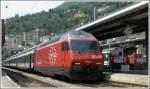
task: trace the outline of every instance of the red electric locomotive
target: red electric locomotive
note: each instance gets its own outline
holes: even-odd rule
[[[70,79],[77,80],[94,80],[100,78],[101,75],[103,70],[103,60],[102,53],[100,49],[99,44],[95,37],[88,33],[83,31],[72,31],[53,38],[50,42],[42,45],[35,50],[35,54],[33,66],[34,66],[34,70],[40,72],[44,74],[53,75],[63,75],[69,77]]]
[[[12,56],[3,61],[3,66],[13,67],[27,70],[40,72],[47,75],[60,75],[65,76],[73,80],[96,80],[100,78],[102,74],[103,68],[103,59],[102,52],[100,49],[99,44],[95,37],[88,33],[83,31],[71,31],[55,37],[47,43],[43,43],[35,47],[31,48],[19,53]]]

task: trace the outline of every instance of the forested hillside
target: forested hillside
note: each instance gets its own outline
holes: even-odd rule
[[[77,26],[82,25],[93,20],[93,8],[95,7],[97,8],[96,15],[97,18],[101,16],[107,15],[107,14],[112,12],[118,9],[126,6],[132,3],[130,2],[66,2],[54,9],[51,9],[47,12],[43,11],[39,13],[37,13],[30,15],[21,16],[17,15],[14,17],[7,19],[6,20],[5,28],[6,34],[15,34],[25,32],[29,32],[37,28],[44,28],[48,29],[48,34],[52,32],[54,32],[58,34],[64,32],[73,28]]]

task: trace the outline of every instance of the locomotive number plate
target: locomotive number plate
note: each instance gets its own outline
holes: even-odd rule
[[[101,56],[99,55],[92,55],[92,58],[101,58]]]

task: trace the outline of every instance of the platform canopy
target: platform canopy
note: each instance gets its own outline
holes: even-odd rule
[[[93,34],[98,40],[105,40],[105,39],[117,37],[125,35],[127,31],[132,34],[145,31],[148,31],[148,1],[141,1],[141,2],[133,4],[130,6],[122,9],[106,16],[102,18],[96,20],[92,22],[80,27],[74,30],[77,30],[75,31],[83,30],[87,32],[89,32]]]

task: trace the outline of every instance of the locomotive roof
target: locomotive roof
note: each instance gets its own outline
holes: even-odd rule
[[[92,35],[91,34],[84,31],[68,31],[68,32],[58,35],[54,37],[48,42],[40,44],[38,47],[42,47],[48,45],[48,44],[52,44],[56,42],[61,41],[68,39],[84,39],[91,40],[89,39],[96,40],[96,38]]]
[[[61,40],[66,39],[66,38],[69,39],[91,39],[96,40],[96,38],[92,35],[91,34],[84,31],[70,31],[66,33],[61,35]]]
[[[49,42],[43,43],[38,46],[39,48],[42,47],[47,46],[45,45],[56,43],[54,42],[62,41],[68,39],[83,39],[92,40],[96,40],[96,38],[92,35],[91,34],[84,31],[68,31],[68,32],[58,35],[52,38]]]

